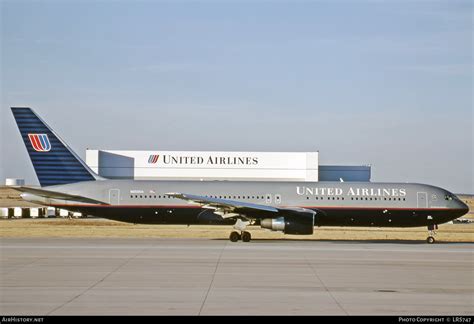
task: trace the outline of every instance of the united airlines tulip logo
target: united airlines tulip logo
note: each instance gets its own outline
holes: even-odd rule
[[[149,164],[156,164],[158,161],[159,155],[150,155],[148,161]]]
[[[51,145],[48,137],[47,134],[28,134],[29,139],[32,146],[35,151],[40,152],[47,152],[51,150]]]

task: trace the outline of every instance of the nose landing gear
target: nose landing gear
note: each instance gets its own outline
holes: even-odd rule
[[[437,234],[436,230],[438,229],[438,225],[436,224],[432,224],[434,225],[428,225],[428,235],[429,235],[426,240],[427,243],[430,244],[436,243],[435,242],[435,237],[433,237]]]

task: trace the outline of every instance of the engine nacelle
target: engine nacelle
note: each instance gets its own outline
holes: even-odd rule
[[[281,231],[286,234],[305,235],[309,235],[313,234],[314,224],[314,214],[306,213],[300,213],[297,215],[285,216],[283,217],[262,219],[260,223],[261,227],[275,231]]]
[[[285,221],[284,217],[279,217],[281,218],[276,218],[270,219],[272,218],[266,219],[262,219],[260,223],[261,227],[264,228],[269,229],[273,231],[285,231]]]

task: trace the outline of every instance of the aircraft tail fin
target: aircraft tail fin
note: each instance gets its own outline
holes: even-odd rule
[[[30,108],[22,107],[11,107],[13,114],[36,173],[41,186],[48,186],[72,183],[83,181],[91,181],[101,178],[93,172],[69,146]]]

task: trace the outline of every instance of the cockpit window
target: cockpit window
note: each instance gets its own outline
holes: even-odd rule
[[[453,196],[449,194],[446,194],[445,196],[445,200],[453,200]]]

